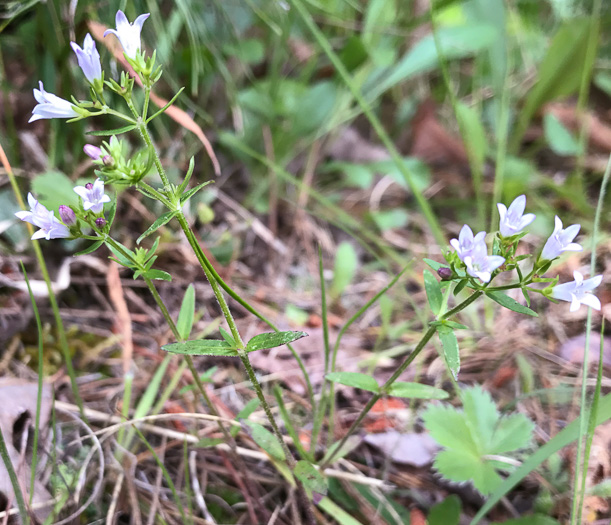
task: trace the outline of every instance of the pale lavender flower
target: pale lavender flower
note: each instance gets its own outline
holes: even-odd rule
[[[30,211],[24,211],[16,212],[15,215],[21,220],[32,224],[40,229],[33,234],[32,240],[43,238],[49,240],[59,238],[66,238],[71,237],[69,229],[56,218],[54,216],[54,212],[49,210],[35,199],[31,193],[28,193],[28,203],[31,209]]]
[[[141,39],[140,37],[143,24],[150,15],[149,13],[138,16],[132,25],[130,24],[124,13],[120,9],[116,15],[116,30],[111,29],[104,31],[104,38],[110,33],[114,34],[119,40],[127,57],[131,59],[135,59],[138,51],[141,49]]]
[[[104,193],[104,182],[97,178],[94,183],[89,183],[84,186],[78,186],[74,188],[74,191],[82,198],[84,210],[86,211],[90,210],[97,214],[101,212],[103,208],[103,204],[111,201],[110,197]]]
[[[588,306],[597,310],[601,310],[601,301],[591,292],[601,284],[603,276],[599,275],[586,280],[583,279],[583,275],[578,271],[574,271],[574,281],[555,286],[552,290],[551,297],[555,299],[566,301],[571,303],[569,311],[574,312],[578,310],[582,304]]]
[[[72,226],[76,224],[76,216],[73,210],[69,206],[63,205],[59,205],[59,214],[62,221],[66,226]]]
[[[86,79],[92,84],[97,80],[101,80],[102,76],[102,72],[100,60],[100,56],[96,48],[95,43],[89,32],[85,37],[82,49],[79,45],[72,41],[70,44],[77,57],[79,67],[81,68]]]
[[[497,204],[500,218],[500,234],[505,237],[510,237],[519,233],[527,226],[533,222],[536,216],[533,214],[524,214],[526,199],[525,195],[520,195],[512,202],[508,209],[504,204],[500,203]]]
[[[467,267],[467,273],[472,276],[478,278],[483,282],[488,283],[492,277],[492,272],[504,264],[505,258],[498,256],[488,256],[486,244],[482,243],[477,245],[470,255],[465,256],[464,262]]]
[[[546,242],[541,254],[541,259],[550,261],[556,258],[565,251],[582,251],[583,249],[581,245],[572,242],[580,230],[580,224],[575,224],[563,229],[563,224],[560,218],[556,215],[555,220],[555,227],[553,232]]]
[[[98,160],[104,156],[104,153],[102,149],[94,145],[90,144],[86,144],[83,148],[84,151],[90,158],[94,160]]]
[[[478,245],[483,245],[485,250],[485,243],[484,239],[486,235],[486,232],[482,231],[478,233],[474,236],[472,230],[468,225],[464,225],[460,231],[458,239],[453,239],[449,242],[455,249],[461,261],[464,261],[466,257],[471,255]]]
[[[73,118],[79,115],[74,109],[74,105],[70,102],[55,95],[47,92],[44,89],[42,81],[39,81],[39,89],[33,89],[34,97],[38,103],[34,108],[32,112],[32,116],[29,120],[29,123],[40,119],[63,118]]]

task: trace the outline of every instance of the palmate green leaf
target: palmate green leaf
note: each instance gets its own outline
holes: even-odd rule
[[[186,290],[183,299],[176,324],[176,328],[182,339],[188,339],[193,326],[195,309],[195,292],[193,284],[190,284]]]
[[[258,445],[271,456],[279,460],[284,461],[286,458],[282,447],[274,434],[261,425],[252,421],[244,420],[242,422],[245,429],[255,442]]]
[[[188,355],[201,355],[224,356],[228,356],[237,357],[237,347],[231,345],[223,340],[191,340],[183,342],[167,344],[161,347],[164,351],[177,354]]]
[[[139,244],[145,238],[153,233],[161,227],[168,223],[178,212],[176,211],[170,211],[163,214],[155,220],[153,224],[137,239],[136,243]]]
[[[524,448],[529,442],[532,436],[534,429],[534,423],[527,418],[524,414],[517,413],[500,418],[493,436],[491,447],[495,454],[502,454]]]
[[[303,460],[299,460],[296,465],[294,471],[295,476],[300,480],[306,489],[320,495],[326,495],[328,488],[326,480],[314,466],[310,462]]]
[[[437,331],[442,345],[444,358],[446,363],[454,378],[457,380],[460,369],[460,358],[458,345],[456,337],[452,328],[446,325],[437,326]]]
[[[529,308],[522,305],[510,297],[505,294],[501,292],[495,291],[486,292],[486,296],[488,297],[502,306],[516,312],[535,317],[538,317],[538,314]]]
[[[444,447],[454,449],[467,455],[469,454],[479,458],[480,453],[477,442],[473,438],[471,429],[467,423],[464,413],[449,406],[438,405],[436,406],[430,406],[422,415],[425,425],[430,434],[438,443]]]
[[[496,406],[490,394],[480,386],[466,389],[461,392],[461,399],[466,420],[471,430],[471,434],[473,438],[478,444],[478,449],[482,452],[493,450],[491,446],[493,434],[499,419],[499,414]]]
[[[447,449],[438,453],[434,462],[434,468],[440,472],[446,478],[452,481],[458,482],[465,481],[471,481],[476,489],[481,493],[485,495],[493,491],[501,484],[502,480],[501,476],[497,473],[492,465],[484,462],[476,456],[451,449]]]
[[[424,270],[423,274],[424,278],[424,283],[428,301],[432,311],[436,315],[438,315],[442,305],[443,296],[439,282],[429,270]]]
[[[308,336],[307,333],[300,331],[285,331],[283,332],[274,332],[258,334],[248,341],[246,348],[246,352],[251,352],[264,349],[268,349],[278,347]]]
[[[333,372],[324,376],[329,380],[347,386],[358,388],[372,392],[377,393],[379,392],[379,386],[373,377],[365,374],[353,372]]]
[[[447,399],[450,395],[445,391],[425,384],[406,382],[401,382],[397,381],[391,385],[388,391],[389,395],[397,397],[419,399]]]

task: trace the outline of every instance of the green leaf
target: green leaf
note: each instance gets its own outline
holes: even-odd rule
[[[226,331],[223,327],[219,327],[219,331],[224,340],[229,344],[229,345],[234,346],[237,348],[237,343],[229,332]]]
[[[492,525],[561,525],[558,521],[550,517],[539,514],[534,514],[536,515],[527,516],[502,522],[496,522]]]
[[[101,240],[93,243],[88,247],[81,251],[74,254],[75,258],[77,256],[89,254],[97,250],[104,242],[105,241]]]
[[[445,399],[449,397],[449,394],[445,391],[425,384],[405,382],[394,382],[388,390],[388,394],[392,396],[405,398],[424,399]]]
[[[588,55],[588,49],[590,34],[594,30],[588,18],[574,18],[565,22],[555,34],[543,60],[539,66],[537,80],[527,97],[517,122],[512,131],[512,139],[508,151],[516,152],[532,118],[540,107],[547,102],[573,94],[578,90],[584,76],[592,67],[595,54]]]
[[[193,326],[195,309],[195,292],[193,284],[190,284],[185,292],[176,324],[176,328],[182,339],[188,339]]]
[[[464,136],[468,138],[465,143],[469,156],[470,161],[474,164],[475,169],[481,172],[483,169],[486,156],[487,148],[486,134],[479,115],[470,107],[458,101],[456,109],[457,117],[462,128]]]
[[[189,190],[180,197],[180,201],[181,205],[185,203],[194,195],[203,188],[208,185],[214,182],[215,181],[209,181],[202,183]]]
[[[501,292],[495,291],[485,292],[488,297],[502,306],[516,312],[535,317],[538,317],[538,314],[529,308],[522,305],[510,297],[505,294]]]
[[[455,380],[457,380],[460,367],[460,357],[458,345],[456,337],[452,328],[446,325],[443,325],[436,328],[443,348],[443,353],[445,361]]]
[[[339,446],[342,441],[337,441],[330,446],[327,450],[322,460],[322,464],[323,463],[327,462],[329,458],[333,458],[334,462],[346,456],[360,445],[362,441],[362,438],[356,435],[351,435],[346,441],[341,448],[335,453]]]
[[[369,375],[353,372],[332,372],[325,376],[328,380],[347,386],[358,388],[376,393],[379,393],[379,387],[374,378]]]
[[[448,264],[438,262],[424,257],[423,261],[428,265],[436,272],[441,268],[449,268]]]
[[[193,173],[195,164],[194,159],[193,155],[190,159],[188,168],[187,172],[183,181],[180,185],[178,189],[179,194],[183,194],[190,180]]]
[[[310,462],[303,460],[299,460],[296,465],[294,471],[295,476],[300,480],[306,489],[315,493],[322,495],[326,495],[328,488],[326,480],[314,466]]]
[[[518,413],[502,417],[498,423],[492,440],[491,447],[495,454],[502,454],[521,449],[527,446],[532,436],[534,429],[534,424],[523,414]]]
[[[131,131],[137,127],[134,123],[126,126],[119,128],[111,130],[91,131],[86,131],[85,134],[93,136],[106,136],[119,135]]]
[[[286,458],[282,447],[274,434],[258,423],[246,420],[242,420],[242,422],[249,434],[255,442],[258,445],[271,456],[279,460],[284,461]]]
[[[246,347],[246,351],[249,352],[278,347],[308,336],[307,333],[300,331],[285,331],[283,332],[274,332],[258,334],[248,341]]]
[[[223,340],[192,340],[183,342],[167,344],[161,347],[164,351],[177,354],[188,355],[203,355],[226,356],[237,356],[237,347],[231,345]]]
[[[32,192],[40,202],[50,210],[56,210],[55,216],[58,215],[57,210],[60,204],[75,206],[79,206],[79,199],[77,195],[73,190],[74,184],[68,176],[58,171],[48,171],[48,172],[38,175],[31,180]]]
[[[145,238],[156,231],[158,229],[168,223],[178,212],[176,211],[170,211],[163,214],[155,220],[153,224],[137,239],[136,243],[139,244]]]
[[[260,405],[260,400],[255,397],[248,402],[238,413],[235,418],[238,422],[243,419],[247,419],[251,414],[255,412]],[[230,434],[235,438],[239,432],[240,428],[236,426],[232,426],[230,430]]]
[[[461,398],[467,422],[471,429],[471,434],[478,443],[478,449],[483,452],[491,450],[495,450],[491,447],[492,437],[499,418],[499,414],[496,406],[490,394],[480,386],[475,387],[463,390],[461,393]]]
[[[460,521],[461,501],[456,495],[453,494],[448,496],[441,502],[435,505],[431,508],[427,517],[427,525],[458,525]]]
[[[544,130],[546,139],[553,152],[559,155],[566,156],[577,156],[580,152],[579,143],[557,117],[551,113],[546,113],[544,117]]]
[[[488,494],[496,489],[501,484],[502,479],[490,463],[486,463],[476,456],[465,454],[459,451],[448,449],[438,453],[435,459],[434,468],[444,475],[444,477],[454,482],[471,481],[477,490],[484,495]]]
[[[219,445],[225,442],[225,438],[213,438],[205,437],[201,439],[195,444],[195,447],[201,448],[205,448],[212,447]],[[239,428],[237,427],[232,427],[232,429],[235,428]]]
[[[423,274],[424,276],[424,283],[428,301],[432,311],[436,315],[438,315],[442,305],[443,297],[439,282],[429,270],[424,270]]]
[[[171,281],[172,279],[171,275],[167,272],[160,270],[156,269],[152,269],[143,273],[143,276],[149,279],[158,280]]]
[[[347,242],[342,242],[337,248],[334,267],[333,280],[330,290],[330,294],[334,297],[339,297],[354,278],[358,265],[358,257],[356,251],[351,243]]]
[[[435,441],[444,447],[456,450],[466,455],[472,455],[478,457],[480,453],[477,442],[473,438],[471,429],[468,424],[464,413],[449,406],[437,405],[435,406],[430,406],[422,415],[426,428]]]
[[[166,105],[160,109],[146,120],[147,124],[167,110],[176,100],[185,88],[181,87],[178,91]]]

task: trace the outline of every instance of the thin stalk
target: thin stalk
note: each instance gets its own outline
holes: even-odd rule
[[[26,508],[24,497],[13,465],[9,454],[3,434],[0,428],[0,456],[8,473],[11,484],[18,504],[19,512],[24,524],[29,525],[30,521],[30,518]]]
[[[43,278],[47,285],[48,297],[53,313],[59,341],[62,354],[70,381],[72,391],[82,419],[86,422],[88,421],[84,411],[84,405],[78,389],[75,370],[72,363],[72,359],[68,342],[63,323],[48,271],[40,245],[38,240],[32,240],[32,244]],[[5,168],[16,199],[21,209],[23,210],[27,209],[22,197],[11,166],[0,143],[0,161]],[[31,237],[34,232],[32,225],[28,223],[25,224]]]
[[[335,456],[342,448],[347,440],[356,430],[367,414],[379,399],[387,393],[388,389],[416,358],[436,332],[436,326],[431,326],[424,334],[415,348],[387,381],[380,388],[380,392],[374,395],[362,410],[357,418],[343,437],[334,451],[321,466],[322,469],[329,465]],[[481,296],[483,292],[476,291],[459,305],[437,318],[441,321],[447,319],[459,312],[471,304]]]
[[[447,243],[441,227],[429,204],[416,184],[411,173],[405,164],[399,152],[384,128],[381,122],[372,110],[369,104],[365,99],[338,55],[334,52],[328,40],[316,24],[301,0],[290,0],[295,7],[305,25],[307,26],[350,91],[381,141],[390,153],[392,159],[404,178],[427,221],[429,227],[438,244],[442,246]]]
[[[573,503],[571,513],[571,524],[581,522],[582,502],[584,496],[584,492],[579,493],[579,476],[582,474],[581,469],[582,460],[586,468],[589,456],[582,458],[584,441],[587,435],[587,423],[585,417],[580,418],[580,429],[577,448],[577,455],[575,465],[574,488],[575,493],[573,499]],[[609,179],[611,175],[611,155],[610,155],[602,182],[597,206],[596,210],[592,235],[591,262],[590,271],[593,276],[596,266],[596,246],[600,224],[600,218],[604,204],[604,200]],[[586,336],[582,368],[582,379],[580,399],[581,412],[585,411],[588,403],[587,394],[587,382],[589,362],[589,346],[591,327],[592,310],[588,308],[588,314],[586,322]]]
[[[132,372],[128,370],[128,372],[124,374],[124,390],[123,394],[121,415],[126,422],[129,418],[129,411],[131,403],[132,390],[133,382],[134,377]],[[117,441],[124,446],[125,432],[125,427],[120,427],[117,437]]]

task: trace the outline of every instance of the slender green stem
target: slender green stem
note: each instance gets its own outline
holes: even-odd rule
[[[389,388],[414,360],[424,348],[428,342],[436,332],[436,326],[431,326],[423,335],[416,347],[397,369],[393,374],[380,388],[380,392],[374,395],[362,410],[357,418],[343,437],[334,451],[320,467],[323,468],[331,463],[336,454],[341,450],[347,440],[356,430],[367,414],[379,399],[386,394]],[[458,313],[471,304],[481,296],[483,292],[476,291],[464,301],[454,308],[439,317],[439,320],[445,320]]]

